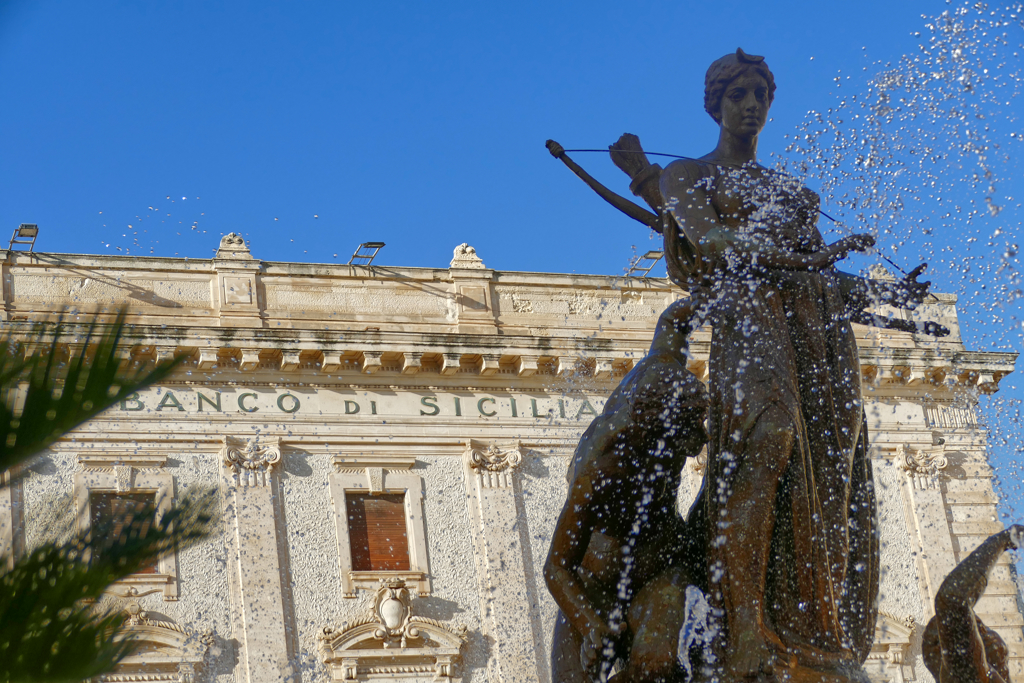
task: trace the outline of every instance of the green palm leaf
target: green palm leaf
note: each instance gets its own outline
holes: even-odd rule
[[[7,470],[57,441],[62,435],[143,387],[159,381],[173,371],[181,359],[152,364],[144,363],[122,370],[120,354],[123,350],[122,338],[126,311],[121,310],[113,324],[101,326],[95,322],[91,324],[79,350],[66,364],[61,362],[60,352],[64,326],[61,322],[43,328],[35,345],[40,349],[26,357],[23,346],[8,335],[0,343],[0,469]],[[18,405],[21,395],[25,398],[20,410]]]
[[[28,552],[6,571],[10,558],[0,557],[0,683],[33,682],[61,683],[81,680],[107,672],[134,649],[134,643],[126,637],[123,614],[100,611],[94,604],[112,583],[155,563],[161,555],[185,548],[206,538],[214,528],[217,506],[214,488],[178,503],[159,518],[153,501],[127,519],[108,520],[66,541],[43,545]],[[37,350],[26,355],[24,346],[9,334],[0,341],[0,474],[22,463],[58,440],[67,432],[144,387],[167,377],[182,359],[123,367],[125,314],[123,309],[112,324],[91,323],[80,347],[66,362],[61,357],[61,340],[67,328],[63,323],[42,326],[31,346]]]

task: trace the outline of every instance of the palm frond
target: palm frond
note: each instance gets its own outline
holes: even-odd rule
[[[134,643],[122,637],[124,615],[99,611],[92,605],[112,583],[155,562],[162,554],[188,547],[207,537],[216,519],[216,493],[212,489],[186,499],[158,519],[155,504],[149,504],[126,520],[111,520],[62,544],[50,544],[35,549],[9,572],[0,576],[0,682],[43,681],[50,683],[82,680],[110,670],[134,649]]]
[[[159,363],[141,363],[134,367],[122,368],[121,355],[126,312],[123,308],[111,325],[91,323],[83,343],[67,362],[62,362],[60,351],[65,328],[62,322],[48,326],[39,332],[35,352],[25,355],[23,344],[15,342],[9,333],[0,343],[0,470],[7,470],[54,443],[64,434],[145,386],[160,381],[173,371],[181,358]]]
[[[215,526],[216,490],[211,489],[182,501],[158,518],[154,500],[127,518],[100,521],[69,540],[42,545],[16,561],[10,571],[4,571],[9,559],[0,557],[0,683],[25,682],[70,683],[108,672],[136,647],[125,635],[123,615],[97,609],[96,602],[112,583],[156,562],[161,555],[184,548],[206,538]],[[91,323],[77,351],[65,362],[61,353],[62,339],[68,327],[61,323],[42,326],[28,346],[37,350],[25,354],[26,343],[16,341],[10,332],[0,341],[0,474],[53,444],[67,432],[144,387],[168,376],[181,360],[123,367],[125,313],[123,309],[112,324]]]

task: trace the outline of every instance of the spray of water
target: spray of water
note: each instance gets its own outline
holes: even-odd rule
[[[926,260],[934,290],[954,293],[967,349],[1017,351],[1024,348],[1020,256],[1021,205],[1014,196],[1021,173],[1015,162],[1024,140],[1018,121],[1022,83],[1021,59],[1024,40],[1022,4],[953,3],[937,16],[925,16],[917,37],[920,48],[893,63],[865,63],[859,71],[835,76],[835,102],[825,110],[808,112],[775,162],[777,167],[820,187],[824,209],[841,220],[839,225],[821,224],[841,233],[872,232],[877,238],[880,251],[908,269]],[[1024,494],[1020,487],[1024,449],[1020,428],[1022,385],[1011,374],[994,397],[983,397],[979,429],[987,429],[1001,492],[1003,517],[1020,518],[1024,511]]]

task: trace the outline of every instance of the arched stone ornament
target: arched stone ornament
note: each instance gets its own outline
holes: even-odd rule
[[[461,658],[461,649],[466,641],[467,628],[463,625],[450,626],[438,621],[413,614],[411,594],[402,580],[383,583],[376,593],[372,612],[341,629],[326,627],[319,638],[321,656],[333,681],[412,681],[418,682],[443,681],[458,683],[461,679],[455,667]]]
[[[126,600],[124,610],[127,615],[126,629],[120,637],[136,642],[136,651],[121,661],[115,671],[91,679],[97,683],[128,683],[143,682],[193,683],[215,638],[212,632],[197,634],[169,620],[154,618],[140,606],[138,599],[152,591],[140,593],[133,587],[118,596]]]

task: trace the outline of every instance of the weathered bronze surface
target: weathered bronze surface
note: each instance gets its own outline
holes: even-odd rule
[[[1008,683],[1010,679],[1007,663],[1008,649],[1001,637],[981,621],[973,609],[987,586],[988,576],[997,561],[1006,550],[1020,548],[1024,526],[1015,525],[985,540],[945,578],[935,598],[935,615],[926,626],[921,650],[925,664],[938,683]]]
[[[707,439],[702,419],[707,407],[707,390],[686,368],[686,339],[695,307],[690,299],[674,302],[661,316],[649,354],[630,371],[583,435],[569,471],[569,492],[545,567],[546,580],[560,608],[553,642],[552,679],[561,683],[584,683],[608,674],[613,660],[620,658],[659,675],[672,675],[676,667],[676,649],[685,588],[690,582],[685,525],[675,508],[682,467],[687,457],[697,455]]]
[[[860,387],[860,365],[850,321],[886,324],[863,313],[880,302],[913,309],[927,295],[928,284],[915,281],[923,266],[892,286],[836,271],[834,264],[849,253],[872,247],[870,235],[853,235],[828,246],[817,228],[819,197],[797,179],[757,164],[757,142],[775,92],[774,78],[763,59],[739,50],[712,63],[705,80],[705,108],[720,127],[719,145],[703,158],[674,161],[663,170],[648,161],[636,136],[624,135],[610,149],[613,161],[632,178],[631,190],[655,211],[649,212],[604,187],[569,159],[559,144],[548,140],[548,149],[617,209],[664,233],[669,277],[690,293],[687,315],[711,326],[707,470],[702,491],[685,522],[676,514],[674,490],[684,458],[694,454],[694,443],[670,443],[656,454],[651,445],[668,433],[695,435],[702,419],[692,410],[672,414],[673,425],[637,421],[620,397],[638,377],[628,377],[579,444],[569,493],[548,559],[547,582],[561,610],[553,654],[554,680],[573,681],[601,675],[617,657],[625,665],[614,681],[684,680],[675,655],[684,615],[680,596],[689,583],[703,590],[717,615],[718,636],[698,680],[860,681],[874,632],[878,576],[875,504]],[[664,315],[654,342],[665,358],[685,348],[681,331],[666,335]],[[623,550],[630,542],[670,569],[660,572],[639,560],[628,566]],[[648,395],[665,401],[676,385],[693,396],[692,380],[673,377]],[[651,357],[634,370],[645,377],[661,361]],[[673,491],[652,494],[652,478]],[[635,501],[651,499],[640,515]]]

